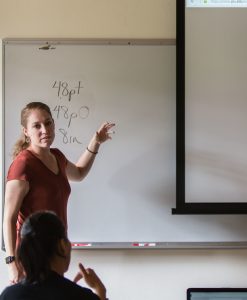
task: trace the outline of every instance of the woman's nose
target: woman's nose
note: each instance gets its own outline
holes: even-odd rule
[[[44,124],[41,126],[42,133],[46,133],[48,129]]]

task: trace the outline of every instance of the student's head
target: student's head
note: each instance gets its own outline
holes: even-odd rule
[[[23,267],[26,281],[30,283],[38,281],[41,281],[47,277],[51,270],[59,270],[60,273],[67,271],[70,261],[70,254],[71,248],[70,243],[67,237],[64,225],[56,215],[55,213],[48,211],[33,213],[24,223],[21,229],[21,240],[17,250],[17,259],[21,266]]]
[[[49,147],[53,141],[55,136],[55,132],[54,121],[49,106],[44,103],[40,102],[30,102],[22,109],[21,114],[21,124],[23,133],[20,139],[16,143],[14,147],[13,154],[14,159],[19,153],[19,152],[29,147],[31,143],[36,144],[41,147]]]

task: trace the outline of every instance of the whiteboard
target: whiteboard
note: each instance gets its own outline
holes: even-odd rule
[[[175,207],[176,197],[176,50],[174,41],[98,41],[88,42],[77,40],[73,41],[15,40],[6,39],[3,44],[4,78],[4,164],[5,175],[11,161],[10,154],[13,145],[20,133],[19,117],[22,106],[31,101],[42,101],[48,104],[52,111],[56,128],[56,138],[54,146],[59,148],[68,159],[75,162],[86,147],[91,136],[103,121],[111,121],[116,123],[116,133],[111,140],[101,146],[92,170],[85,180],[79,183],[71,183],[72,189],[68,207],[68,216],[69,236],[75,248],[143,248],[245,247],[247,239],[245,216],[185,215],[172,215],[171,210]]]

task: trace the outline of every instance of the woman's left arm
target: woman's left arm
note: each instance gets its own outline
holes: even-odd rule
[[[69,160],[66,169],[67,176],[69,180],[74,181],[80,181],[84,179],[86,177],[90,170],[92,166],[99,149],[100,145],[111,138],[111,134],[115,132],[111,130],[114,125],[116,124],[112,123],[106,122],[101,125],[99,129],[93,136],[86,149],[82,154],[76,164],[71,163]]]

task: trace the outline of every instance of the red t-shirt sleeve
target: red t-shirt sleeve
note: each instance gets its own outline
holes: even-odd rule
[[[28,166],[25,158],[17,157],[12,163],[9,169],[7,176],[7,181],[14,180],[22,180],[29,181],[29,175]]]

